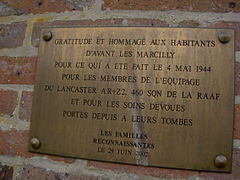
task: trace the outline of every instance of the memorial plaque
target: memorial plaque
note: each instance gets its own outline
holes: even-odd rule
[[[94,28],[62,28],[44,29],[41,33],[41,39],[38,56],[36,81],[34,91],[30,136],[29,151],[87,159],[141,165],[199,170],[230,172],[232,162],[232,147],[234,92],[234,31],[229,29],[172,28],[143,27],[98,27]]]

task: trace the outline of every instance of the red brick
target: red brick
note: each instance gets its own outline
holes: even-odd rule
[[[228,28],[235,29],[235,48],[238,52],[240,49],[240,23],[238,22],[219,22],[212,24],[208,24],[208,27],[215,28]]]
[[[0,131],[0,137],[1,135],[0,142],[0,154],[2,155],[13,156],[17,155],[18,156],[27,157],[31,157],[35,155],[27,151],[28,135],[28,131],[19,131],[15,129],[11,129],[10,131]]]
[[[235,95],[238,95],[239,97],[240,93],[240,63],[238,62],[236,62],[235,65]]]
[[[21,168],[16,176],[16,180],[22,180],[26,179],[31,180],[104,180],[106,179],[102,178],[94,176],[77,175],[73,175],[68,173],[61,173],[53,172],[53,171],[40,168],[27,166],[23,166],[25,167],[21,167]]]
[[[35,57],[12,57],[0,56],[0,83],[3,84],[33,84],[35,77],[36,66],[37,58]]]
[[[75,4],[68,1],[70,0],[23,0],[19,1],[13,0],[0,0],[0,1],[13,9],[18,12],[18,14],[39,14],[47,12],[60,12],[69,11],[82,10],[82,7],[80,7],[81,3]]]
[[[0,130],[0,155],[11,156],[19,156],[27,158],[34,157],[41,157],[45,156],[55,161],[63,161],[67,163],[71,163],[75,161],[75,159],[59,157],[57,156],[44,155],[35,153],[28,152],[29,132],[28,130],[24,131],[17,130],[12,128],[11,130],[7,131]]]
[[[11,180],[13,176],[13,168],[5,165],[1,165],[0,163],[0,180]]]
[[[123,23],[124,25],[133,26],[164,26],[162,27],[168,26],[166,22],[158,20],[152,19],[106,19],[102,20],[98,20],[94,21],[90,20],[81,20],[67,21],[63,21],[43,22],[38,22],[34,24],[32,36],[32,45],[34,46],[38,46],[40,32],[42,28],[47,28],[66,27],[84,27],[111,26],[123,26]],[[125,22],[126,20],[127,24],[124,24],[124,20]]]
[[[26,22],[16,22],[18,23],[6,24],[0,24],[0,49],[5,48],[14,48],[22,45],[25,35],[26,28],[27,26]]]
[[[19,118],[22,120],[30,121],[31,114],[32,104],[32,92],[28,91],[23,91],[22,94],[20,104],[20,109]]]
[[[116,9],[127,10],[180,10],[184,11],[203,12],[240,12],[240,4],[239,0],[220,0],[222,1],[216,0],[194,0],[196,1],[188,0],[183,1],[175,0],[124,0],[104,0],[104,8]]]
[[[0,2],[0,7],[1,11],[0,12],[0,16],[5,16],[16,15],[20,15],[24,13],[15,9],[3,2]]]
[[[18,92],[16,91],[10,90],[6,90],[0,89],[0,114],[8,115],[12,115],[15,109],[17,104]]]
[[[112,170],[118,172],[123,172],[137,174],[141,174],[149,176],[152,176],[160,178],[173,179],[180,179],[184,178],[197,177],[210,180],[235,180],[239,178],[240,178],[240,170],[239,172],[240,166],[240,151],[236,149],[234,149],[233,154],[233,164],[232,173],[225,173],[205,172],[198,171],[184,170],[171,169],[163,168],[147,167],[131,165],[126,165],[114,163],[101,162],[95,161],[89,161],[88,166],[93,166],[100,169],[105,169]]]
[[[235,115],[234,130],[234,138],[236,138],[240,139],[240,104],[236,104],[238,105],[235,105]]]

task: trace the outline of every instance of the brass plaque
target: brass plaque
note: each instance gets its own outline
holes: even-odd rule
[[[94,28],[57,28],[42,30],[36,80],[34,92],[29,150],[35,152],[88,159],[140,165],[200,170],[231,172],[234,92],[234,31],[229,29],[170,28],[123,27],[98,27]]]

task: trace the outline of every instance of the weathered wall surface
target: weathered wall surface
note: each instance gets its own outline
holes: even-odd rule
[[[14,179],[18,180],[27,179],[35,180],[50,179],[58,180],[63,179],[71,180],[80,179],[87,180],[104,179],[119,179],[123,180],[130,179],[183,179],[200,180],[204,179],[219,180],[235,180],[240,179],[240,0],[198,0],[194,1],[188,0],[183,1],[177,0],[60,0],[0,0],[0,180],[5,179]],[[61,27],[102,26],[134,26],[187,27],[203,27],[234,28],[236,32],[235,92],[235,110],[233,156],[233,169],[232,173],[214,173],[182,170],[178,170],[163,168],[154,168],[84,160],[50,156],[31,153],[27,151],[28,135],[29,131],[33,86],[36,68],[40,29],[44,27]]]

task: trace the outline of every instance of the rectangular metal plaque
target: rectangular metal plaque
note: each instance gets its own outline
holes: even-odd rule
[[[234,92],[234,31],[229,29],[169,28],[125,27],[98,27],[94,28],[64,28],[46,29],[42,31],[38,59],[36,82],[34,88],[34,92],[29,150],[35,152],[105,161],[151,166],[227,172],[231,171],[231,164]]]

